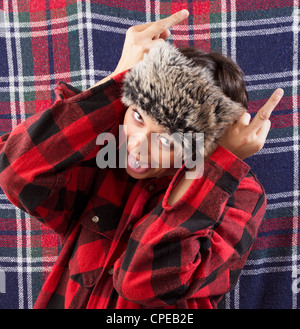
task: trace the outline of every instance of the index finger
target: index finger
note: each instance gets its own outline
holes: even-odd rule
[[[249,128],[254,130],[256,131],[260,129],[263,125],[266,120],[268,120],[271,115],[271,114],[274,109],[278,104],[282,97],[284,93],[284,91],[280,88],[276,90],[275,91],[264,105],[257,113],[250,124],[249,123]]]
[[[166,30],[179,23],[183,21],[188,17],[189,13],[188,11],[184,9],[184,10],[178,12],[166,18],[157,21],[153,23],[146,29],[142,32],[147,37],[153,38],[154,37],[161,34],[162,33]]]

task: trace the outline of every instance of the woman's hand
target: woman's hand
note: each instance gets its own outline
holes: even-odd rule
[[[269,131],[271,126],[271,123],[269,119],[270,115],[281,99],[283,95],[283,90],[279,88],[272,95],[262,108],[257,113],[251,122],[250,121],[251,117],[249,113],[245,113],[235,124],[229,126],[218,142],[218,144],[225,148],[238,157],[244,159],[251,156],[263,148]]]
[[[88,89],[90,89],[107,81],[112,77],[131,68],[143,59],[144,54],[148,52],[152,48],[159,45],[167,39],[170,35],[169,28],[181,22],[187,18],[190,13],[186,10],[182,10],[166,18],[157,21],[134,26],[131,27],[127,30],[121,57],[117,66],[115,70],[112,74],[105,78],[100,81],[93,86]]]
[[[159,45],[165,41],[170,35],[169,28],[181,22],[187,18],[190,13],[186,10],[182,10],[166,18],[157,21],[135,26],[130,27],[127,31],[122,53],[121,57],[114,74],[117,74],[129,69],[136,65],[137,63],[143,59],[144,54],[148,52],[152,48]]]

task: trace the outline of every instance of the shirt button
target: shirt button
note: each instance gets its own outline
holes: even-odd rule
[[[112,267],[110,269],[109,267],[108,273],[109,275],[113,275],[113,271],[114,271]]]
[[[156,185],[153,184],[149,185],[148,190],[149,192],[150,190],[150,192],[154,190],[155,186]]]
[[[92,220],[94,223],[98,223],[99,219],[99,217],[98,216],[94,216],[93,218],[92,216]]]

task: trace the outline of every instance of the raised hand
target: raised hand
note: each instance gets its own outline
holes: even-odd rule
[[[271,96],[262,108],[257,113],[251,122],[250,121],[251,117],[249,113],[245,113],[235,124],[229,126],[218,142],[218,144],[227,149],[239,158],[244,159],[251,156],[263,148],[269,131],[271,126],[271,123],[269,119],[273,110],[278,104],[284,93],[279,87]]]
[[[166,18],[157,21],[135,26],[130,27],[127,31],[122,53],[120,60],[114,73],[116,74],[124,71],[131,68],[136,65],[139,61],[143,59],[144,54],[148,52],[152,48],[164,42],[170,35],[169,29],[173,26],[183,21],[188,17],[189,13],[187,10],[182,10]]]

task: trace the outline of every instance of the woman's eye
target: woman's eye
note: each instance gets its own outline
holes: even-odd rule
[[[140,114],[135,110],[132,111],[134,111],[134,115],[133,113],[135,119],[139,122],[143,122],[143,120]]]
[[[162,136],[159,137],[159,138],[163,146],[169,147],[170,145],[170,141],[166,138]]]

